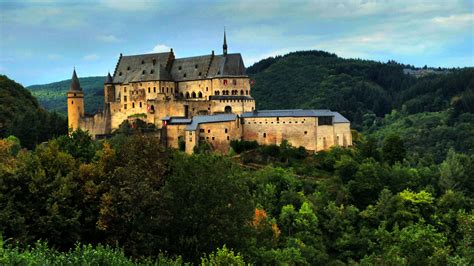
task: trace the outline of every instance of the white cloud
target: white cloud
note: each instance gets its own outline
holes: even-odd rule
[[[100,42],[111,43],[115,43],[121,41],[117,37],[111,34],[109,35],[105,34],[101,34],[97,36],[97,40],[102,41]]]
[[[96,54],[87,54],[89,55],[85,55],[83,58],[83,60],[89,61],[93,61],[99,59],[99,56]]]
[[[147,0],[101,0],[101,4],[107,7],[108,8],[110,8],[121,11],[144,11],[149,10],[154,7],[158,5],[157,1]]]
[[[158,44],[149,52],[152,53],[169,52],[171,48],[163,44]]]
[[[48,54],[47,57],[49,60],[59,60],[63,58],[61,55],[57,54]]]

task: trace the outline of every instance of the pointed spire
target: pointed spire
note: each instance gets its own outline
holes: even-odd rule
[[[110,72],[109,71],[106,79],[104,83],[105,84],[109,84],[113,83],[113,79],[111,75],[110,76]]]
[[[224,39],[223,48],[223,52],[224,56],[227,55],[227,48],[226,35],[225,26],[224,29]]]
[[[82,91],[81,87],[80,86],[79,80],[76,73],[75,68],[74,68],[72,77],[71,82],[71,84],[69,88],[69,91]]]

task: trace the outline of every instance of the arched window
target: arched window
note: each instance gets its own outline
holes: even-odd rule
[[[266,138],[266,133],[263,133],[263,137]]]
[[[154,105],[151,105],[150,110],[153,114],[155,110]]]
[[[149,86],[148,91],[149,94],[151,92],[151,88]]]
[[[198,98],[202,98],[202,92],[199,92],[198,94]]]
[[[215,91],[215,95],[220,95],[220,92],[219,91]]]
[[[184,98],[184,97],[183,93],[179,93],[180,97],[183,98]]]
[[[186,98],[190,98],[190,96],[189,92],[186,92]]]
[[[224,110],[225,113],[232,113],[232,108],[230,106],[226,106]]]
[[[196,98],[196,93],[194,92],[192,92],[191,96],[192,98]]]
[[[249,91],[247,89],[246,91],[246,95],[249,95]]]
[[[244,91],[242,89],[240,92],[241,95],[244,95]]]

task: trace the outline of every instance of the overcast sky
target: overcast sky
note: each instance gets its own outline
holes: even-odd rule
[[[263,1],[259,0],[219,1],[149,1],[145,0],[61,1],[24,1],[0,0],[0,73],[5,74],[26,86],[62,80],[70,78],[74,65],[80,77],[103,75],[113,71],[120,52],[125,55],[167,51],[172,47],[177,57],[183,57],[208,54],[213,50],[222,54],[223,27],[226,26],[229,53],[240,52],[243,56],[246,67],[263,58],[293,51],[314,49],[329,51],[346,58],[362,58],[386,62],[390,59],[417,66],[452,67],[474,66],[474,0],[463,0],[425,1],[411,0],[363,1],[359,0],[337,1]]]

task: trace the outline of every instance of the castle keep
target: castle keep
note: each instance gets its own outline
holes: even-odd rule
[[[256,141],[261,144],[280,144],[284,139],[295,146],[302,146],[311,151],[325,150],[334,145],[347,146],[352,145],[352,140],[349,121],[339,113],[328,110],[255,110],[255,101],[251,96],[251,85],[249,77],[245,73],[245,68],[241,55],[227,53],[226,37],[224,32],[223,54],[219,55],[213,54],[184,58],[175,58],[172,48],[169,52],[126,56],[120,55],[113,75],[108,74],[104,86],[104,109],[93,115],[84,114],[84,94],[74,69],[70,87],[68,93],[68,125],[73,130],[79,128],[86,130],[95,138],[111,134],[126,120],[132,121],[139,119],[144,122],[154,124],[160,132],[162,143],[169,147],[178,148],[180,142],[185,144],[186,152],[191,153],[201,142],[207,142],[217,151],[224,153],[228,152],[231,140]]]

